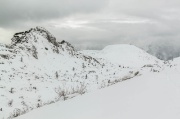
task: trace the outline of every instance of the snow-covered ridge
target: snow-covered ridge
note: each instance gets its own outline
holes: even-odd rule
[[[99,51],[87,51],[89,50],[81,51],[81,52],[88,55],[98,58],[102,58],[107,60],[111,62],[116,64],[123,65],[131,67],[143,67],[145,65],[150,64],[148,65],[161,64],[162,66],[163,62],[163,61],[158,59],[155,57],[140,49],[135,46],[126,44],[121,44],[117,45],[111,45],[104,48],[103,50]]]
[[[77,95],[81,94],[112,85],[112,84],[138,76],[141,72],[139,74],[139,69],[134,69],[130,67],[125,67],[122,65],[117,65],[105,59],[101,59],[78,52],[71,44],[65,41],[57,42],[56,38],[46,30],[40,27],[36,27],[24,32],[17,33],[13,36],[11,45],[0,45],[0,103],[1,101],[0,110],[0,119],[13,118],[26,113],[36,108],[53,103],[59,101],[69,99]]]
[[[144,51],[134,46],[124,44],[107,46],[101,51],[78,51],[68,42],[63,40],[59,42],[57,40],[49,31],[41,27],[36,27],[24,32],[15,33],[12,39],[12,43],[10,45],[0,44],[0,115],[0,119],[13,118],[24,114],[32,110],[55,102],[69,99],[79,95],[109,86],[119,82],[146,74],[147,72],[156,73],[160,72],[164,69],[165,65],[171,67],[171,63],[167,62],[164,65],[164,62],[150,55]]]

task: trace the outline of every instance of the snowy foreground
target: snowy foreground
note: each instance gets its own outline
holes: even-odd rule
[[[26,115],[24,115],[16,119],[180,119],[180,82],[179,78],[180,76],[179,72],[176,72],[168,70],[158,74],[148,73],[142,76],[137,77],[130,80],[125,81],[104,89],[77,97],[73,99],[64,102],[60,102],[35,110],[31,112]]]
[[[128,119],[148,119],[146,118],[155,119],[180,119],[180,103],[178,102],[180,99],[180,80],[178,79],[180,76],[180,58],[178,58],[173,61],[162,61],[140,49],[132,45],[127,45],[123,44],[107,46],[103,50],[99,51],[87,50],[89,51],[78,51],[69,43],[63,40],[61,42],[57,42],[55,37],[50,32],[45,29],[40,27],[36,27],[24,32],[17,33],[13,36],[11,45],[0,44],[0,119],[10,119],[14,118],[27,119],[82,119],[121,119],[119,118]]]

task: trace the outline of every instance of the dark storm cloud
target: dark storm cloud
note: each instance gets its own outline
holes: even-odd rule
[[[65,17],[72,14],[81,13],[90,13],[98,10],[105,6],[105,5],[107,1],[105,0],[91,1],[93,0],[0,0],[0,26],[3,27],[9,26],[10,27],[15,25],[19,22],[25,22],[29,21],[31,22],[38,21],[51,20],[57,18]]]

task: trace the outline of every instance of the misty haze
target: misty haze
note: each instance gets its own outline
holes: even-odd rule
[[[0,119],[98,119],[180,119],[180,56],[180,1],[176,0],[101,0],[94,1],[87,0],[0,0]]]

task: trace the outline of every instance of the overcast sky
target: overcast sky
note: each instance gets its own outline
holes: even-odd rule
[[[141,47],[145,47],[151,44],[171,44],[177,47],[180,46],[180,0],[0,0],[0,42],[5,43],[9,43],[14,33],[21,31],[27,30],[31,28],[36,26],[40,26],[44,27],[52,33],[60,41],[64,39],[77,46],[80,48],[89,48],[98,49],[110,44],[125,43],[133,44]]]

